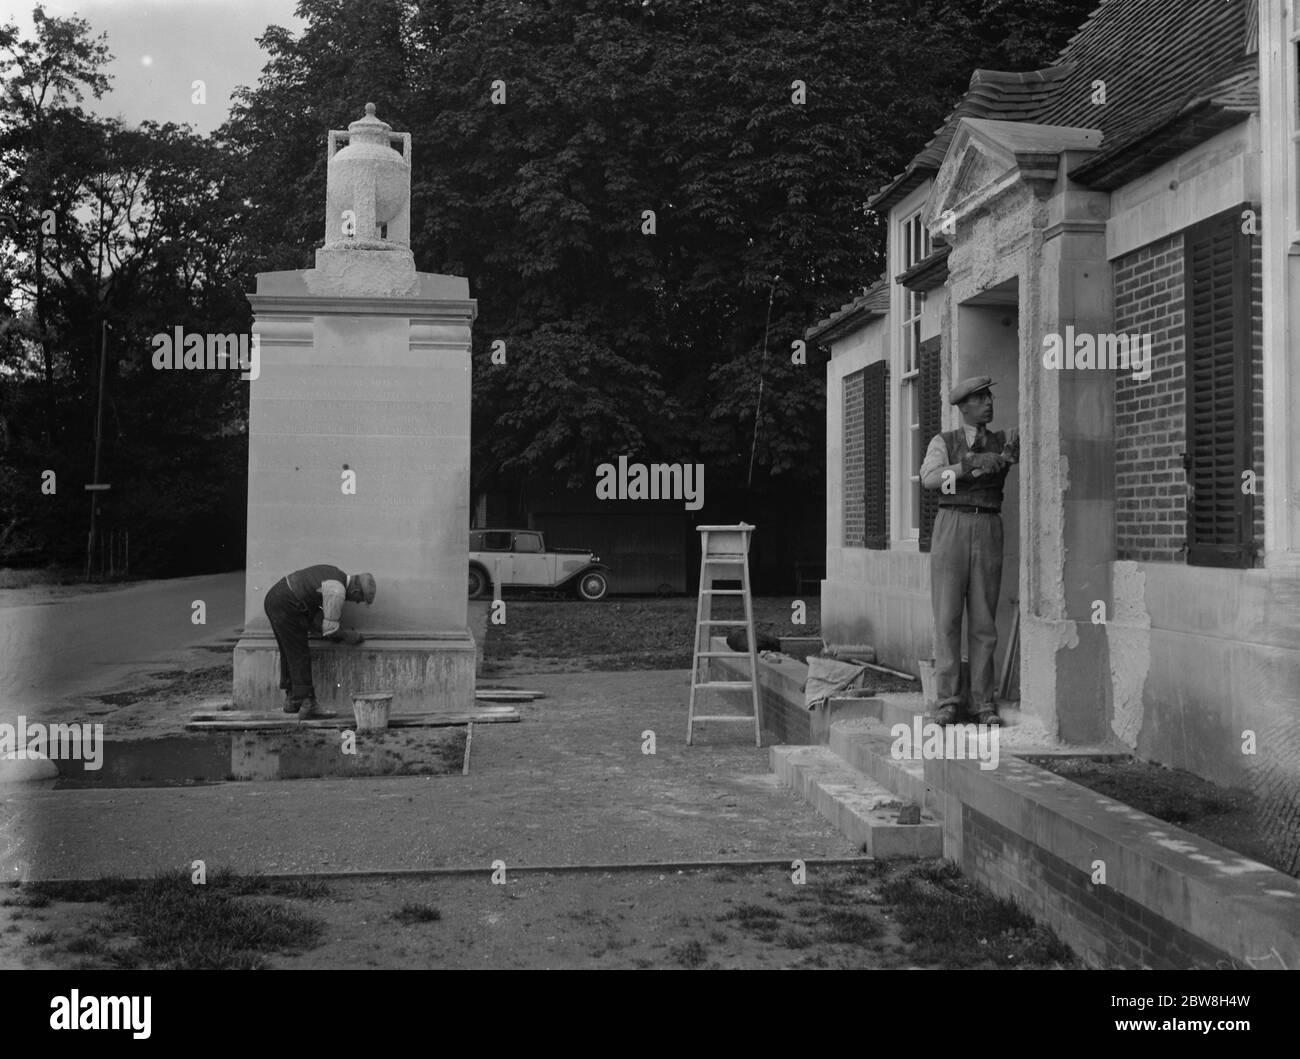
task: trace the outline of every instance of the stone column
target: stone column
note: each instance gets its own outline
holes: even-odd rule
[[[1114,553],[1114,371],[1092,369],[1050,370],[1043,366],[1043,337],[1051,332],[1062,336],[1070,324],[1076,333],[1110,333],[1113,329],[1111,271],[1105,248],[1106,195],[1067,188],[1062,178],[1045,204],[1044,227],[1031,245],[1025,314],[1022,318],[1022,377],[1026,382],[1026,432],[1037,441],[1022,467],[1022,520],[1027,558],[1022,610],[1022,696],[1062,740],[1073,743],[1100,743],[1109,738],[1110,666],[1106,626],[1092,623],[1093,602],[1100,599],[1112,613],[1110,574]]]

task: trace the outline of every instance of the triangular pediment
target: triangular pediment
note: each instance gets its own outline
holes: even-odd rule
[[[968,215],[1021,180],[1041,180],[1045,171],[1052,171],[1050,160],[1066,151],[1092,151],[1101,146],[1102,134],[1100,130],[983,119],[962,118],[935,179],[925,223],[934,226],[944,214],[954,217]]]
[[[973,144],[961,157],[953,179],[950,199],[961,200],[975,193],[999,179],[1014,165],[1014,159],[1001,159]]]

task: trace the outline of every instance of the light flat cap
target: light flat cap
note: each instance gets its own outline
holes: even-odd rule
[[[989,388],[994,385],[993,380],[989,377],[973,377],[962,380],[951,389],[949,397],[950,404],[955,405],[959,404],[968,397],[978,392]]]

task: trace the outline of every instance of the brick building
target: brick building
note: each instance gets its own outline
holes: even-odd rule
[[[888,271],[861,296],[809,329],[806,338],[828,348],[827,576],[822,585],[823,634],[829,642],[873,643],[883,663],[915,673],[932,651],[928,548],[936,498],[920,488],[917,470],[930,437],[961,422],[944,397],[955,379],[984,374],[996,379],[994,428],[1020,427],[1023,461],[1008,477],[998,672],[1019,612],[1021,649],[1009,666],[1012,698],[1064,742],[1114,745],[1223,783],[1243,783],[1260,760],[1242,754],[1243,731],[1291,733],[1270,745],[1300,746],[1300,404],[1300,103],[1297,99],[1300,7],[1295,0],[1104,0],[1050,67],[1030,72],[978,71],[942,129],[870,205],[889,222]],[[1058,368],[1046,354],[1056,344],[1079,354]]]

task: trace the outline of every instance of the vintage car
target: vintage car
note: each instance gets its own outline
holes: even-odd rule
[[[489,598],[495,589],[552,589],[566,591],[582,599],[592,601],[601,599],[607,593],[607,567],[595,556],[585,549],[546,549],[542,533],[534,530],[502,529],[475,529],[470,531],[468,596],[473,599]]]

